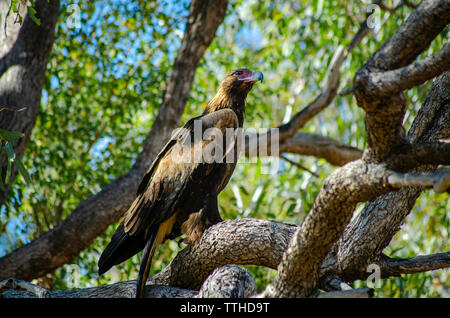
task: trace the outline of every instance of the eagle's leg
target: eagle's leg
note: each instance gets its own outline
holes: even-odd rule
[[[211,226],[217,223],[223,221],[219,213],[217,199],[217,195],[212,195],[205,198],[205,202],[204,207],[197,212],[190,213],[188,218],[182,225],[181,229],[183,233],[187,234],[187,238],[182,242],[188,244],[195,242],[202,236],[204,231]]]

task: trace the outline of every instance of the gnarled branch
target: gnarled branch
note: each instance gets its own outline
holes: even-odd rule
[[[450,43],[447,43],[442,49],[430,56],[398,69],[387,71],[371,73],[367,81],[372,82],[368,84],[371,88],[371,94],[379,96],[386,96],[400,92],[418,85],[450,69]]]
[[[383,254],[380,260],[379,264],[381,268],[381,275],[383,278],[386,277],[399,276],[403,274],[408,274],[419,273],[434,270],[446,268],[450,268],[450,251],[445,253],[440,253],[429,255],[417,256],[403,259],[399,258],[393,258],[386,256]]]

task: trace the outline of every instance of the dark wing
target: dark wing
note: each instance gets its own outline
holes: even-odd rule
[[[152,164],[145,174],[140,183],[137,190],[137,197],[144,192],[146,188],[155,169],[160,161],[165,155],[176,143],[178,139],[185,139],[184,133],[186,133],[186,130],[190,130],[192,125],[194,121],[200,118],[202,116],[197,116],[197,117],[190,119],[182,128],[178,130],[164,146],[159,153],[155,159],[154,159]]]
[[[187,195],[200,195],[191,189],[197,185],[205,184],[204,180],[209,177],[218,178],[223,178],[223,176],[213,176],[215,168],[231,148],[228,144],[226,149],[222,146],[226,141],[226,136],[231,134],[226,128],[238,128],[238,118],[232,109],[223,109],[218,111],[192,119],[169,141],[160,153],[143,179],[138,189],[138,195],[126,214],[123,221],[125,232],[129,235],[143,235],[151,225],[160,223],[166,220],[174,214]],[[213,156],[205,159],[197,152],[206,149],[220,150],[221,147],[222,151],[213,151]],[[204,140],[195,140],[195,133],[197,129],[211,138]],[[222,134],[223,140],[217,137],[217,133]],[[213,189],[201,189],[205,191],[210,191]],[[223,156],[218,160],[217,156]]]

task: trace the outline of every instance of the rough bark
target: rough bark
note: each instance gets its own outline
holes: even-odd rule
[[[289,247],[283,256],[282,262],[278,267],[278,273],[274,284],[266,290],[266,297],[304,297],[312,295],[319,277],[319,269],[323,260],[335,242],[339,239],[350,220],[357,203],[373,199],[379,195],[393,190],[387,182],[390,172],[380,165],[367,164],[360,160],[348,164],[332,173],[325,181],[320,191],[316,197],[312,207],[289,243]]]
[[[399,276],[404,274],[408,274],[419,273],[438,269],[450,267],[450,251],[445,253],[441,253],[430,255],[425,255],[419,256],[403,259],[395,258],[391,258],[384,255],[381,256],[379,264],[381,269],[381,274],[383,278],[388,277]]]
[[[248,265],[248,264],[264,266],[275,269],[278,265],[281,258],[296,227],[291,225],[278,222],[254,219],[238,219],[224,221],[209,228],[196,243],[189,245],[176,256],[167,267],[150,279],[148,284],[163,284],[196,290],[214,269],[227,264]]]
[[[224,19],[227,1],[212,0],[208,1],[194,0],[191,4],[190,13],[182,43],[175,61],[165,97],[153,126],[144,144],[143,151],[139,156],[134,167],[127,173],[123,175],[104,188],[100,192],[84,201],[64,220],[54,228],[32,242],[16,250],[0,259],[0,279],[15,277],[28,280],[39,277],[65,264],[74,258],[111,224],[119,219],[131,203],[134,197],[140,179],[158,151],[170,136],[170,131],[177,126],[184,109],[194,77],[195,70],[202,56],[214,37],[217,29]]]
[[[13,141],[13,148],[18,159],[22,158],[40,110],[41,91],[45,80],[46,66],[54,40],[54,32],[59,10],[59,0],[52,1],[40,0],[35,3],[36,15],[42,22],[38,26],[26,13],[26,6],[22,5],[20,14],[25,17],[22,24],[15,23],[16,15],[11,10],[6,22],[5,19],[10,8],[10,1],[0,1],[0,15],[1,19],[0,38],[0,108],[4,108],[0,113],[0,128],[9,131],[15,131],[24,133],[24,137]],[[17,169],[13,164],[10,178],[4,190],[0,190],[0,207],[4,203],[12,183],[17,175]],[[4,183],[7,164],[6,156],[2,154],[1,169],[2,173],[1,178]],[[18,113],[18,109],[24,109]]]

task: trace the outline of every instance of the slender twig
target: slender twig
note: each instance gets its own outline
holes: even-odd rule
[[[318,178],[320,177],[320,176],[312,171],[306,167],[297,162],[294,161],[288,158],[284,155],[279,156],[284,160],[297,167],[308,172],[314,176]]]

